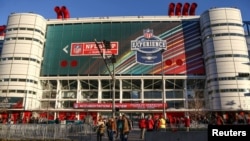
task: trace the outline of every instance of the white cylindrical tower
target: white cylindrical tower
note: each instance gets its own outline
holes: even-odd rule
[[[248,51],[244,32],[242,19],[241,14],[239,9],[233,8],[213,8],[206,11],[202,14],[200,18],[201,32],[202,33],[201,37],[203,45],[204,56],[206,68],[207,82],[207,90],[209,99],[209,103],[211,110],[233,111],[236,110],[250,110],[250,98],[249,94],[250,88],[249,74],[250,72]]]
[[[41,94],[41,89],[39,85],[39,80],[41,65],[43,58],[43,51],[45,40],[46,24],[46,20],[42,16],[32,13],[21,13],[15,14],[16,13],[9,15],[6,30],[6,34],[1,56],[1,64],[0,73],[1,83],[0,81],[1,96],[4,97],[12,98],[21,100],[23,105],[24,110],[31,110],[37,108],[39,105],[39,97]]]

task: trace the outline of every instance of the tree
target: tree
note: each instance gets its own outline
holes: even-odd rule
[[[196,87],[195,87],[192,92],[192,95],[189,95],[188,100],[188,109],[190,109],[189,111],[189,115],[191,118],[191,119],[195,121],[196,125],[197,127],[198,125],[198,123],[201,119],[202,121],[205,116],[206,118],[208,114],[208,110],[206,110],[204,96],[204,91],[203,89],[199,89]]]

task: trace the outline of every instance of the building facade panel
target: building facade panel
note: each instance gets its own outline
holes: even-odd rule
[[[209,19],[211,22],[211,24],[220,23],[228,23],[226,22],[230,23],[230,22],[242,24],[242,19],[241,14],[239,9],[235,8],[212,8],[208,10],[209,14]]]

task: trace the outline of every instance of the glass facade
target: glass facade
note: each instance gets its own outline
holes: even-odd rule
[[[52,90],[44,89],[42,98],[43,103],[41,108],[43,109],[48,107],[53,108],[62,109],[73,108],[74,103],[84,103],[88,102],[93,103],[112,103],[112,99],[113,93],[111,85],[111,80],[100,79],[92,80],[83,79],[79,81],[67,80],[58,80],[57,83],[53,80],[43,81],[46,85],[45,87],[49,84]],[[115,103],[162,103],[163,98],[162,91],[162,79],[122,79],[120,80],[116,80],[117,83],[115,91],[116,91],[115,98]],[[205,108],[205,99],[204,92],[205,78],[197,78],[195,79],[166,79],[165,88],[165,101],[170,109],[174,109],[187,108],[184,103],[188,103],[190,109],[193,103],[199,101],[203,104],[203,108]],[[56,89],[60,93],[56,95]],[[80,91],[78,94],[78,90]]]

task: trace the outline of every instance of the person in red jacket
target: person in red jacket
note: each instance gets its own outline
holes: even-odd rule
[[[223,118],[217,113],[215,113],[216,119],[216,125],[223,125],[224,123]]]
[[[139,121],[139,127],[141,131],[140,134],[140,138],[143,139],[144,139],[146,128],[147,127],[146,122],[146,118],[145,120],[144,116],[142,116]]]
[[[154,131],[154,121],[151,114],[150,116],[149,114],[148,120],[147,118],[146,124],[147,128],[146,126],[147,130],[148,131]]]
[[[186,116],[185,119],[185,123],[186,131],[189,132],[189,130],[191,122],[189,116]]]

